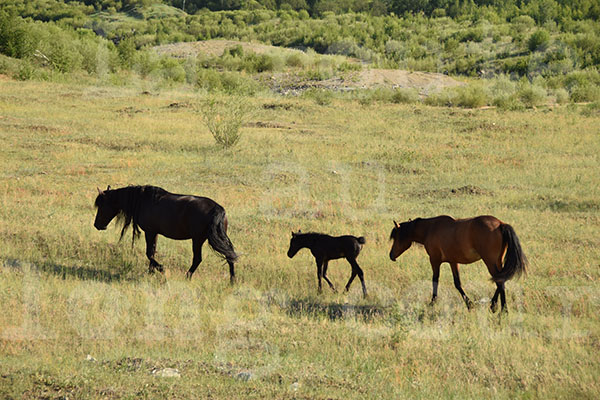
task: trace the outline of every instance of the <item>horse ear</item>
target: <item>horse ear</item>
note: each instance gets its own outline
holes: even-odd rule
[[[99,195],[103,194],[103,191],[97,187],[97,190]]]
[[[110,185],[108,185],[106,191],[109,191],[111,189]]]
[[[396,228],[400,227],[399,226],[398,224],[395,220],[393,221]]]

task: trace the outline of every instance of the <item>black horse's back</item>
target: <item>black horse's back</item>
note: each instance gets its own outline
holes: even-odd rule
[[[154,259],[157,236],[161,235],[168,238],[178,240],[193,239],[193,262],[186,276],[190,278],[202,260],[202,247],[204,242],[208,240],[210,246],[229,263],[230,279],[233,283],[234,275],[234,263],[238,257],[227,234],[227,219],[224,208],[210,198],[192,195],[174,194],[159,187],[147,185],[145,186],[130,186],[112,190],[109,186],[104,192],[100,190],[95,202],[97,213],[94,226],[101,231],[116,217],[124,223],[121,232],[121,238],[129,226],[133,226],[133,241],[140,234],[140,230],[144,230],[146,242],[146,255],[150,262],[149,271],[163,270],[161,265]]]
[[[361,282],[364,297],[368,296],[364,280],[363,272],[356,260],[362,248],[362,245],[366,242],[364,237],[357,237],[350,235],[338,236],[336,237],[325,234],[312,232],[308,233],[292,233],[290,245],[287,255],[291,258],[302,248],[309,248],[315,259],[317,265],[318,287],[321,292],[321,278],[325,279],[333,291],[336,291],[334,287],[327,277],[328,261],[343,258],[345,258],[350,264],[352,268],[352,274],[346,286],[347,292],[353,280],[357,275]]]

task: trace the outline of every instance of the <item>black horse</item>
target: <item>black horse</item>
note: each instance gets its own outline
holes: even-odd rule
[[[356,260],[365,241],[365,237],[357,237],[349,235],[334,237],[325,234],[317,233],[299,233],[292,232],[292,236],[289,249],[287,254],[291,259],[301,248],[309,248],[315,259],[317,267],[318,285],[319,293],[322,289],[321,278],[324,278],[334,292],[337,291],[326,275],[329,261],[335,259],[345,258],[350,264],[352,268],[352,274],[345,288],[346,292],[357,275],[361,281],[364,298],[368,295],[364,280],[363,272]]]
[[[207,240],[212,248],[223,256],[229,265],[231,284],[235,279],[234,264],[238,257],[231,242],[226,233],[228,224],[225,210],[213,200],[203,197],[174,194],[156,186],[130,186],[112,190],[109,186],[105,191],[98,190],[98,195],[95,201],[97,212],[94,225],[99,230],[105,230],[108,224],[116,217],[124,223],[121,232],[121,239],[129,226],[133,224],[133,233],[132,244],[140,234],[140,229],[145,232],[146,246],[146,255],[150,261],[149,272],[156,270],[163,273],[163,268],[154,258],[158,234],[177,240],[193,239],[193,262],[185,277],[190,278],[202,260],[201,252],[203,244]]]

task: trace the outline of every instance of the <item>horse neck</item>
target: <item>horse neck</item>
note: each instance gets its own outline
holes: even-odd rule
[[[140,194],[137,187],[127,187],[114,190],[114,203],[116,207],[118,207],[121,212],[132,217],[136,210],[139,199]]]
[[[412,227],[412,241],[420,244],[424,244],[431,221],[429,220],[417,218],[419,219],[412,221],[413,226]]]
[[[316,242],[315,239],[315,235],[313,234],[306,234],[296,237],[300,240],[298,240],[299,246],[300,249],[305,248],[313,249],[312,248]]]

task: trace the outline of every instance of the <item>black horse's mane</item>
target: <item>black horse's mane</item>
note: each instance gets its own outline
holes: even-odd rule
[[[311,232],[313,231],[309,232],[301,232],[295,233],[293,234],[293,238],[307,239],[309,240],[325,236],[330,236],[328,235],[323,233],[315,232]]]
[[[154,202],[162,196],[169,192],[159,187],[147,185],[131,185],[129,186],[113,190],[109,189],[99,194],[95,202],[95,206],[99,207],[104,201],[108,201],[114,207],[119,209],[117,216],[117,222],[123,224],[120,236],[120,241],[129,227],[132,226],[132,246],[141,233],[138,223],[138,217],[141,206],[145,202]]]

